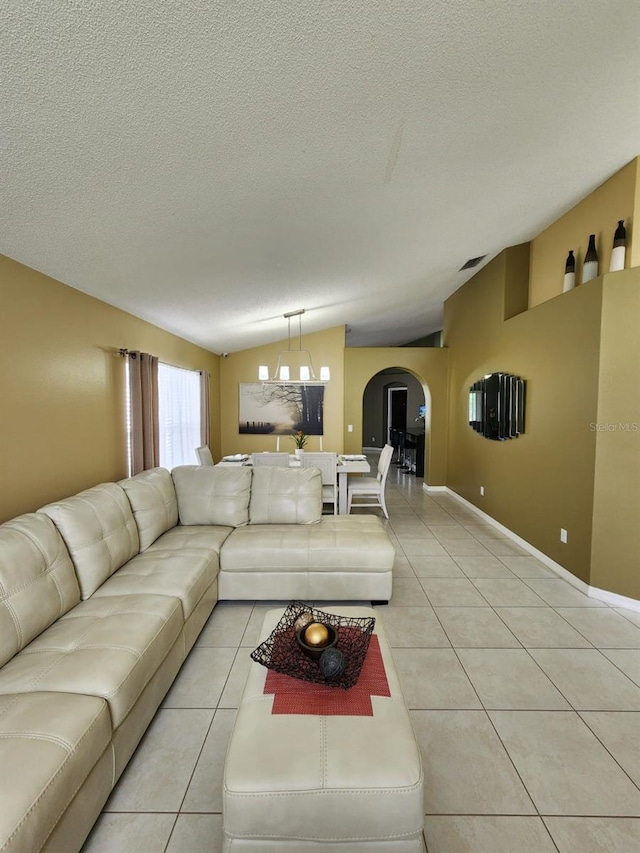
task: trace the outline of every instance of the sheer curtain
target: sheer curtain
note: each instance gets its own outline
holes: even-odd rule
[[[209,383],[210,375],[207,371],[200,371],[200,394],[201,438],[201,445],[209,447],[211,437],[210,414],[210,381]]]
[[[159,466],[169,469],[181,465],[198,463],[194,449],[201,445],[201,378],[200,371],[188,370],[161,363],[158,366],[158,378]]]

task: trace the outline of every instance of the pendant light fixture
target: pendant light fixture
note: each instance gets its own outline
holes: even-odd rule
[[[315,376],[310,351],[301,349],[301,316],[305,313],[305,309],[299,309],[283,315],[288,323],[288,350],[279,352],[274,372],[270,373],[268,365],[259,365],[258,380],[264,382],[298,384],[322,384],[330,380],[330,370],[328,366],[321,366],[319,379]],[[291,317],[298,317],[298,349],[292,348],[291,343]]]

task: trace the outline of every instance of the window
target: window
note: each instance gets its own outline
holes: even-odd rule
[[[198,463],[194,449],[201,445],[201,385],[200,372],[176,367],[159,362],[158,367],[158,410],[159,432],[159,465],[170,470],[175,467],[181,465]]]
[[[210,420],[209,375],[207,371],[185,369],[159,362],[156,356],[135,350],[122,350],[121,354],[126,357],[126,436],[130,476],[160,465],[168,469],[185,464],[198,464],[194,449],[210,442]]]

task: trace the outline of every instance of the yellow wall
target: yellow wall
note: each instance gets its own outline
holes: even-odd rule
[[[640,158],[636,158],[531,241],[529,306],[534,306],[562,293],[565,262],[569,250],[573,248],[576,261],[576,282],[580,283],[583,262],[590,234],[595,234],[599,258],[599,270],[601,275],[608,272],[614,235],[618,220],[624,219],[627,236],[626,268],[640,265],[640,238],[634,239],[633,219],[638,212],[640,185]]]
[[[510,254],[519,252],[520,246],[501,253],[445,302],[444,341],[450,352],[450,402],[448,486],[588,583],[590,570],[596,435],[588,427],[596,418],[597,406],[602,278],[503,321],[504,289]],[[516,374],[526,380],[526,419],[524,436],[504,442],[491,441],[474,432],[468,425],[468,388],[476,381],[495,370]],[[560,527],[568,529],[568,544],[560,544]],[[480,486],[485,486],[485,497],[480,497]]]
[[[381,370],[394,367],[406,370],[413,374],[424,386],[432,421],[426,425],[425,450],[425,481],[430,485],[444,485],[446,474],[447,444],[447,375],[449,352],[442,348],[424,348],[402,347],[398,348],[351,348],[345,350],[344,444],[346,453],[359,453],[362,448],[362,425],[363,397],[368,381]],[[353,424],[353,433],[347,432],[347,424]]]
[[[133,316],[67,286],[0,255],[0,408],[0,522],[101,482],[117,480],[127,475],[126,464],[124,390],[124,360],[113,355],[121,347],[151,352],[165,362],[191,369],[205,369],[211,373],[213,450],[219,449],[219,357]]]
[[[633,222],[640,222],[640,157],[635,160],[636,166],[634,204]],[[630,243],[629,254],[629,261],[628,266],[632,268],[640,266],[640,234],[636,239],[632,239]]]
[[[258,365],[267,365],[273,370],[280,350],[287,350],[287,340],[232,353],[220,360],[221,418],[221,454],[250,453],[276,449],[276,437],[272,435],[239,435],[239,383],[258,382]],[[345,327],[339,326],[325,331],[302,336],[302,348],[309,350],[317,376],[321,366],[329,366],[332,379],[325,385],[324,400],[324,425],[323,448],[327,451],[343,452],[343,416]],[[292,452],[295,446],[288,437],[280,436],[280,450]],[[320,448],[319,437],[311,437],[307,449],[312,451]]]
[[[596,424],[596,458],[593,521],[591,585],[640,600],[640,271],[635,269],[607,275],[604,279],[598,406]]]

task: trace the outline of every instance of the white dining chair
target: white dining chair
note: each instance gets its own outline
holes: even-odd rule
[[[252,453],[252,463],[254,467],[259,466],[274,466],[289,467],[289,454],[280,452],[261,452],[261,453]]]
[[[381,508],[386,518],[389,518],[385,500],[385,486],[392,456],[394,451],[391,445],[386,444],[381,451],[378,463],[377,477],[349,477],[348,482],[348,513],[351,513],[351,507],[368,507],[375,506]],[[363,502],[361,498],[370,499],[369,502]],[[354,498],[360,499],[356,502],[352,502]]]
[[[208,446],[203,446],[195,449],[196,455],[201,466],[214,466],[214,461],[211,452]]]
[[[322,477],[322,497],[323,503],[329,503],[333,505],[333,514],[338,515],[337,459],[337,453],[327,452],[306,452],[301,455],[300,459],[302,468],[309,468],[316,467],[321,471]]]

